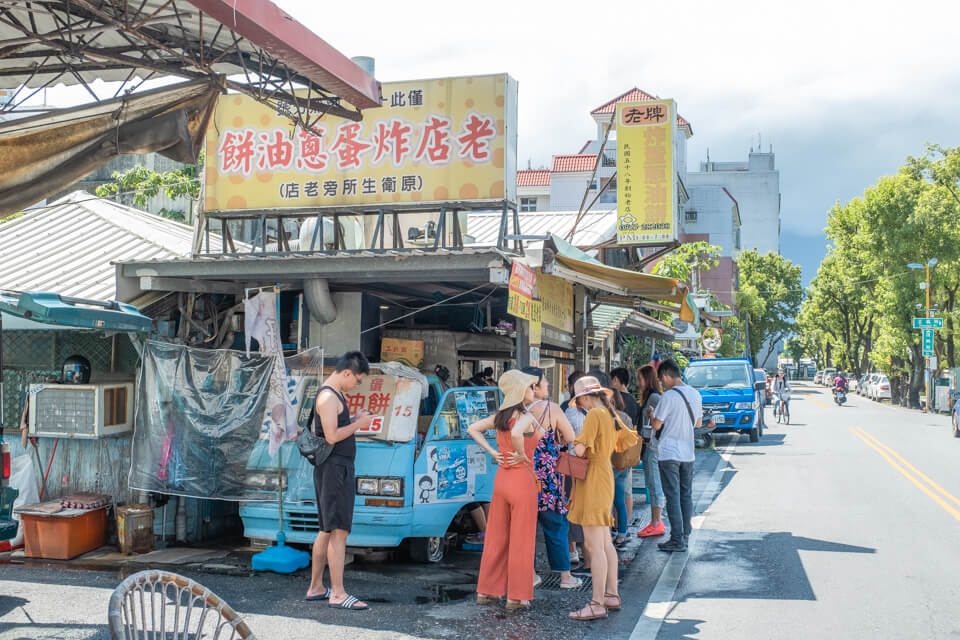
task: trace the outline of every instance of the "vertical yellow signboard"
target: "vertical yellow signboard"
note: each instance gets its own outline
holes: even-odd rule
[[[663,244],[676,239],[676,173],[673,155],[673,137],[676,109],[673,99],[643,102],[619,103],[616,109],[618,196],[617,244]]]

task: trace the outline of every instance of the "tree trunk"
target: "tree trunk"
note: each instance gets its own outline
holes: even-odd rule
[[[911,345],[912,356],[910,366],[909,407],[915,409],[920,408],[919,396],[923,381],[923,359],[919,345]]]

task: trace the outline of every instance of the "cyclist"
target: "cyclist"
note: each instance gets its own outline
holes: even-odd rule
[[[774,380],[772,390],[776,398],[775,411],[775,416],[784,412],[789,416],[789,404],[791,387],[785,373],[785,370],[781,368],[778,371]]]

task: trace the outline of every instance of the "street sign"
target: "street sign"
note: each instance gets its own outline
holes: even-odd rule
[[[943,328],[943,318],[913,318],[913,329],[938,329]]]
[[[926,356],[930,356],[934,355],[934,329],[922,329],[922,355]]]

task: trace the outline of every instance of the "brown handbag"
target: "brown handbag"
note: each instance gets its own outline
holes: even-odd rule
[[[589,461],[585,458],[578,457],[573,455],[568,452],[561,452],[557,460],[556,470],[562,474],[575,479],[585,480],[586,478]]]

